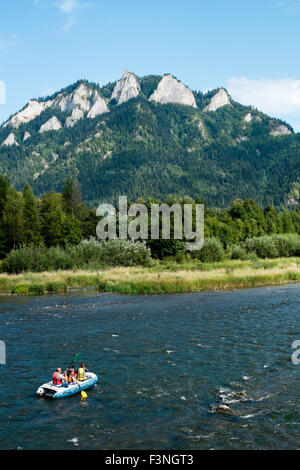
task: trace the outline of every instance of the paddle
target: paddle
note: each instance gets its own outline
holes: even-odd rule
[[[81,391],[81,397],[83,398],[87,398],[88,396],[84,390],[82,390],[82,389],[78,382],[77,383]]]
[[[80,353],[76,353],[73,357],[72,360],[68,366],[66,370],[68,370],[71,366],[72,365],[79,359]]]
[[[80,354],[81,353],[76,353],[73,357],[73,358],[68,367],[67,370],[71,367],[71,365],[75,364],[79,358]],[[81,397],[83,398],[87,398],[88,396],[85,391],[82,390],[82,388],[77,381],[76,382],[78,386],[81,391]]]

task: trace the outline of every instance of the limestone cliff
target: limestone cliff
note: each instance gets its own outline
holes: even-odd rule
[[[33,100],[31,100],[28,104],[23,110],[16,114],[9,120],[5,123],[3,127],[11,126],[17,129],[21,124],[29,122],[38,116],[46,109],[51,106],[53,102],[50,100],[45,102],[41,102]]]
[[[41,133],[49,131],[54,131],[58,130],[62,128],[62,126],[59,120],[54,116],[42,125],[39,131]]]
[[[118,81],[115,87],[111,96],[111,100],[115,100],[117,103],[119,105],[129,100],[138,96],[140,92],[140,85],[135,75],[130,72],[126,70],[121,80]]]
[[[191,106],[195,108],[197,107],[195,99],[193,94],[191,90],[184,85],[169,74],[170,75],[165,75],[159,83],[157,88],[151,96],[150,95],[149,101],[154,101],[161,104],[174,103]]]
[[[216,111],[220,108],[226,105],[231,105],[229,96],[225,90],[224,89],[220,89],[212,98],[210,104],[203,110],[206,111],[211,111],[215,112]]]
[[[271,131],[270,130],[270,135],[274,137],[285,135],[288,135],[293,133],[287,127],[283,125],[279,125]]]
[[[7,138],[6,138],[2,144],[2,146],[12,146],[14,145],[19,146],[19,145],[16,140],[15,137],[14,133],[10,133]]]

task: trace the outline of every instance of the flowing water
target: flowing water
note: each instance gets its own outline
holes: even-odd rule
[[[291,359],[293,341],[300,339],[300,314],[299,285],[226,292],[207,292],[182,295],[148,296],[124,296],[91,292],[74,292],[67,295],[26,298],[18,297],[1,297],[0,302],[0,339],[7,343],[7,365],[1,365],[0,398],[0,449],[268,449],[295,449],[300,447],[300,366],[293,365]],[[60,400],[38,398],[35,394],[38,386],[49,380],[55,367],[66,367],[76,351],[80,351],[88,368],[99,375],[99,385],[88,391],[88,398],[82,401],[79,395]],[[216,407],[223,403],[229,405],[237,415],[229,416],[216,413]],[[239,397],[233,394],[244,390],[246,395]]]

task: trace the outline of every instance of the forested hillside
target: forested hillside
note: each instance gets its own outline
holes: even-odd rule
[[[127,195],[129,199],[155,197],[165,200],[169,194],[202,198],[210,207],[227,207],[236,198],[251,198],[261,205],[282,205],[295,206],[299,203],[300,171],[300,134],[295,134],[288,124],[272,118],[250,107],[243,106],[233,101],[223,89],[214,90],[208,93],[192,92],[180,82],[169,75],[162,77],[157,76],[137,77],[127,71],[119,82],[100,87],[96,84],[85,81],[80,81],[50,97],[34,100],[0,128],[0,170],[2,174],[7,174],[13,186],[20,190],[28,181],[37,196],[41,196],[50,190],[61,191],[67,176],[79,180],[84,200],[92,207],[102,202],[113,202],[121,195]]]

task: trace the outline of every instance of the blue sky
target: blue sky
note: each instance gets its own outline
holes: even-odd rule
[[[300,75],[299,44],[300,0],[153,0],[149,1],[135,0],[11,0],[1,7],[0,26],[0,103],[4,101],[4,83],[6,87],[6,104],[0,104],[0,123],[21,108],[31,98],[49,94],[82,78],[103,84],[120,78],[126,68],[139,75],[171,73],[193,89],[205,91],[220,86],[227,87],[234,99],[246,104],[252,104],[271,115],[284,119],[300,131]]]

